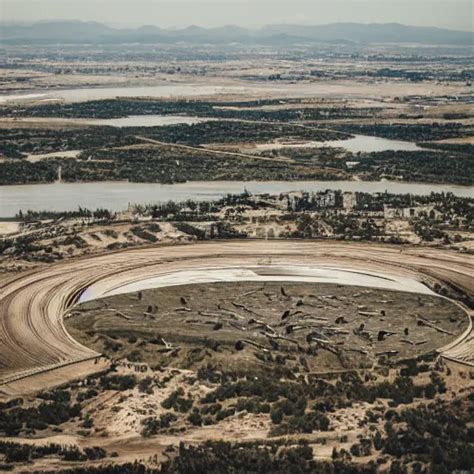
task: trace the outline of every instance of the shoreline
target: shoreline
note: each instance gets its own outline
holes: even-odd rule
[[[167,183],[142,181],[138,182],[123,180],[87,181],[41,182],[9,184],[0,184],[0,189],[8,187],[26,186],[66,185],[108,184],[148,185],[172,186],[183,186],[192,183],[268,183],[335,183],[342,183],[381,184],[386,183],[404,185],[437,186],[449,186],[458,187],[462,189],[472,188],[474,194],[474,184],[465,184],[438,182],[408,181],[378,180],[380,181],[366,181],[355,178],[351,180],[327,180],[321,179],[307,180],[250,180],[246,181],[242,180],[191,180],[180,182]]]
[[[46,211],[57,212],[73,212],[80,207],[92,210],[106,209],[112,212],[123,212],[131,205],[149,205],[171,201],[175,202],[196,201],[216,201],[228,195],[239,195],[246,191],[254,195],[276,195],[294,192],[319,193],[329,191],[339,191],[343,193],[355,193],[428,196],[432,193],[451,193],[460,199],[474,199],[474,187],[465,185],[446,185],[422,183],[407,183],[392,181],[318,181],[190,181],[172,184],[150,183],[134,183],[126,181],[103,181],[63,183],[42,183],[0,186],[0,220],[12,220],[20,211],[24,213],[30,210],[36,212]]]

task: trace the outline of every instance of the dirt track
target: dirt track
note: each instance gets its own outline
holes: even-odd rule
[[[470,256],[434,249],[404,248],[393,246],[331,242],[286,241],[244,241],[212,242],[168,247],[164,246],[130,249],[106,255],[70,260],[35,271],[20,275],[3,283],[0,287],[0,386],[39,372],[76,362],[96,358],[98,354],[75,341],[64,328],[63,317],[68,308],[75,303],[83,290],[93,284],[95,288],[104,291],[145,278],[182,270],[191,270],[206,267],[225,268],[243,265],[276,264],[335,265],[345,268],[379,272],[387,275],[402,276],[432,283],[437,280],[448,282],[471,294],[474,290],[474,259]],[[469,331],[445,349],[444,356],[474,366],[474,337],[470,327]],[[74,369],[70,369],[69,378],[73,377]]]

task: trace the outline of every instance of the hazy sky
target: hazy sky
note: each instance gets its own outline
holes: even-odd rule
[[[219,26],[227,24],[238,24],[244,26],[258,26],[277,23],[293,23],[316,24],[336,22],[398,22],[411,25],[434,26],[467,30],[473,30],[473,0],[467,0],[219,0],[0,0],[0,18],[4,21],[32,21],[50,19],[70,19],[93,20],[119,26],[135,26],[145,24],[152,24],[164,27],[178,27],[193,24],[201,26]]]

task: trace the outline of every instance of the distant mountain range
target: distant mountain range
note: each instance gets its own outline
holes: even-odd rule
[[[474,45],[474,32],[449,30],[431,27],[420,27],[408,26],[395,23],[378,24],[339,23],[311,26],[286,24],[282,25],[269,25],[257,30],[251,30],[232,25],[216,28],[202,28],[194,25],[181,29],[164,29],[154,26],[144,26],[134,29],[121,29],[94,22],[70,21],[45,21],[29,25],[7,24],[0,24],[0,42],[13,44],[50,43],[167,43],[228,44],[234,43],[249,44],[268,44],[331,43],[339,44],[412,43],[438,45]]]

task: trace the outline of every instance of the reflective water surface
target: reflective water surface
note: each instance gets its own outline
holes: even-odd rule
[[[12,217],[21,210],[44,210],[67,211],[76,210],[79,206],[91,209],[102,208],[118,211],[126,209],[129,204],[139,203],[144,204],[162,202],[170,200],[181,201],[188,199],[201,200],[215,200],[230,193],[237,194],[247,190],[252,193],[263,193],[278,194],[282,192],[297,191],[315,192],[330,189],[354,192],[378,192],[424,194],[435,192],[449,192],[462,197],[474,197],[474,187],[443,184],[431,184],[405,183],[385,181],[377,182],[347,181],[269,181],[265,182],[253,181],[195,181],[186,183],[172,184],[114,182],[68,183],[0,186],[0,217]]]

